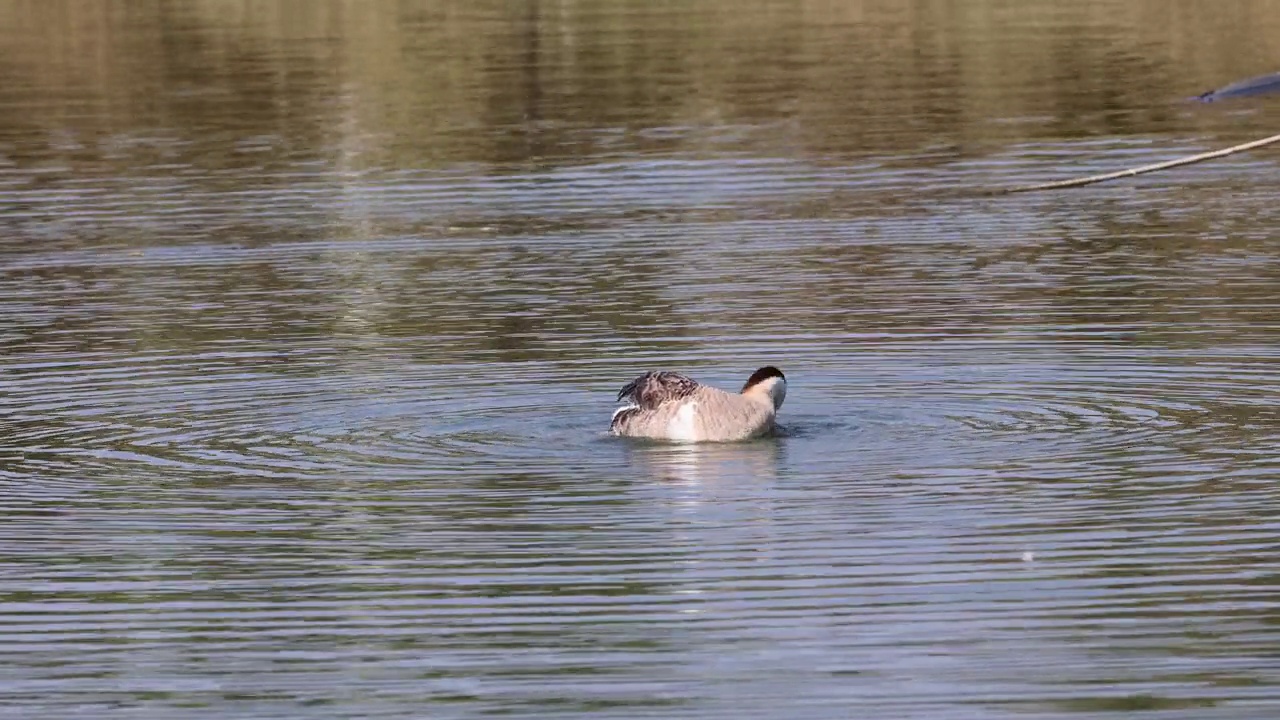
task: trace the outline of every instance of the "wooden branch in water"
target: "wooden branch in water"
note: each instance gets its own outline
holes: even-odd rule
[[[1010,194],[1055,189],[1079,187],[1103,182],[1119,178],[1128,177],[1201,162],[1253,149],[1280,142],[1280,135],[1274,135],[1266,138],[1214,151],[1197,154],[1159,163],[1114,172],[1075,179],[1022,186],[995,191],[994,194]]]

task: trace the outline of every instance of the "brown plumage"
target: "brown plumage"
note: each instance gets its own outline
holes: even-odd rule
[[[781,407],[786,391],[785,376],[776,367],[766,366],[754,372],[738,395],[700,384],[683,374],[667,371],[650,371],[629,383],[618,393],[618,400],[629,399],[631,404],[615,411],[610,428],[613,435],[691,442],[743,440],[768,434],[774,430],[776,412]]]

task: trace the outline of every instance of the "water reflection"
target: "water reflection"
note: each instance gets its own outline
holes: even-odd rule
[[[778,438],[767,438],[756,442],[723,444],[635,443],[626,442],[628,463],[647,467],[649,476],[698,492],[716,492],[735,489],[744,486],[771,487],[777,479],[779,457],[783,447]]]

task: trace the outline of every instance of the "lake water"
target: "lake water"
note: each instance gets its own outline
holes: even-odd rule
[[[917,2],[271,2],[186,1],[133,3],[9,2],[0,12],[0,718],[180,718],[1080,718],[1274,718],[1280,715],[1280,169],[1274,148],[1080,190],[992,198],[980,191],[1161,161],[1275,134],[1276,99],[1190,105],[1186,97],[1280,67],[1276,3],[1144,0]],[[783,367],[790,386],[780,438],[706,448],[625,442],[605,435],[617,388],[648,368],[672,368],[730,389],[763,363]]]

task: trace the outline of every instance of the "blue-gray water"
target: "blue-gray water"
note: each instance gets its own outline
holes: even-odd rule
[[[482,716],[628,718],[1116,718],[1272,718],[1280,714],[1280,293],[1276,150],[1079,190],[1002,198],[972,192],[1159,161],[1274,134],[1275,100],[1189,106],[1186,96],[1280,67],[1272,3],[1147,2],[763,3],[234,3],[192,0],[168,3],[7,3],[0,19],[0,718],[457,718]],[[784,437],[738,445],[690,447],[622,442],[604,435],[617,388],[643,370],[667,366],[729,389],[766,362],[788,372]]]

